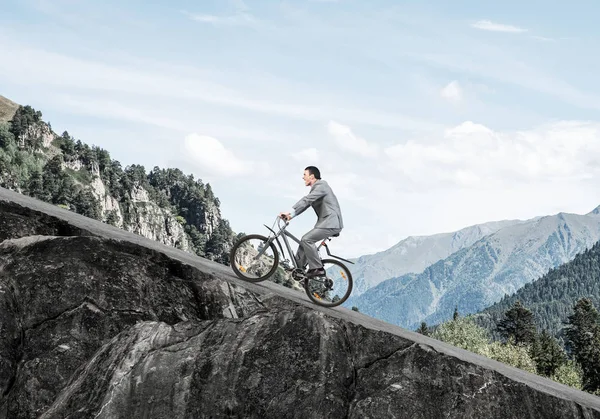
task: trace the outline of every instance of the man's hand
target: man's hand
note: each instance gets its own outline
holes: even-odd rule
[[[280,218],[281,218],[287,221],[291,220],[291,214],[289,212],[285,213],[286,212],[282,212],[279,214]]]

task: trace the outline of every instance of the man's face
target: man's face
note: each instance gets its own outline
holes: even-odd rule
[[[311,175],[308,170],[305,170],[304,172],[303,179],[305,183],[305,186],[309,186],[314,178],[314,175]]]

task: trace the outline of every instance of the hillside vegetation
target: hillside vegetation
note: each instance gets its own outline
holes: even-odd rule
[[[156,167],[148,171],[141,165],[133,164],[123,168],[119,161],[112,159],[108,151],[96,146],[90,146],[74,138],[66,131],[59,135],[55,134],[47,123],[42,120],[42,113],[29,106],[18,106],[10,121],[0,122],[0,186],[55,204],[89,217],[141,234],[221,263],[228,263],[228,253],[235,238],[228,221],[221,217],[219,208],[220,202],[213,192],[211,185],[173,168],[163,169]],[[3,115],[10,115],[12,102],[4,99],[1,103]]]

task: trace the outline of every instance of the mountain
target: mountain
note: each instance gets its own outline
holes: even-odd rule
[[[387,279],[410,273],[420,273],[426,268],[436,262],[443,259],[460,250],[471,245],[482,238],[504,227],[520,223],[520,220],[504,220],[470,226],[451,233],[443,233],[427,236],[410,236],[387,250],[371,255],[362,256],[357,259],[352,260],[355,264],[349,266],[354,280],[353,296],[357,296]]]
[[[0,186],[25,194],[174,247],[223,263],[228,263],[228,253],[235,237],[227,221],[221,217],[218,198],[214,194],[210,185],[183,173],[178,169],[162,169],[155,167],[148,173],[143,166],[134,164],[123,168],[119,162],[111,158],[108,151],[76,140],[66,131],[61,135],[54,133],[49,124],[43,121],[41,112],[29,106],[20,106],[2,97],[0,104],[0,113],[13,116],[9,122],[0,122]]]
[[[519,301],[533,313],[534,321],[539,330],[546,330],[557,337],[561,337],[563,328],[577,301],[581,298],[589,298],[596,307],[600,307],[600,242],[597,242],[589,249],[575,256],[573,260],[552,269],[540,278],[530,283],[526,284],[512,295],[504,297],[498,302],[473,315],[473,319],[480,325],[486,328],[494,338],[498,338],[495,327],[499,320],[503,318],[505,312],[513,306],[515,302]]]
[[[16,112],[19,107],[19,105],[5,97],[0,94],[0,123],[5,122],[11,121]]]
[[[590,247],[600,239],[600,214],[595,210],[584,215],[561,213],[555,215],[538,217],[505,227],[484,237],[473,244],[430,266],[421,273],[404,275],[386,280],[359,296],[350,298],[344,305],[358,307],[360,311],[380,319],[415,330],[422,320],[432,325],[450,318],[456,306],[461,314],[475,313],[497,302],[506,294],[510,295],[526,284],[542,276],[550,269],[572,260],[575,256]]]
[[[395,327],[349,310],[320,308],[309,302],[305,295],[268,281],[258,284],[238,280],[229,268],[153,240],[115,229],[103,223],[34,199],[0,188],[0,405],[1,419],[110,418],[245,418],[249,419],[294,418],[545,418],[600,419],[600,399],[590,394],[432,338]]]

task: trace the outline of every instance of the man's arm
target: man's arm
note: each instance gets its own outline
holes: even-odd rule
[[[325,189],[321,184],[316,184],[309,194],[299,200],[292,208],[293,209],[292,216],[298,215],[305,211],[312,203],[318,199],[323,197],[326,193]]]

